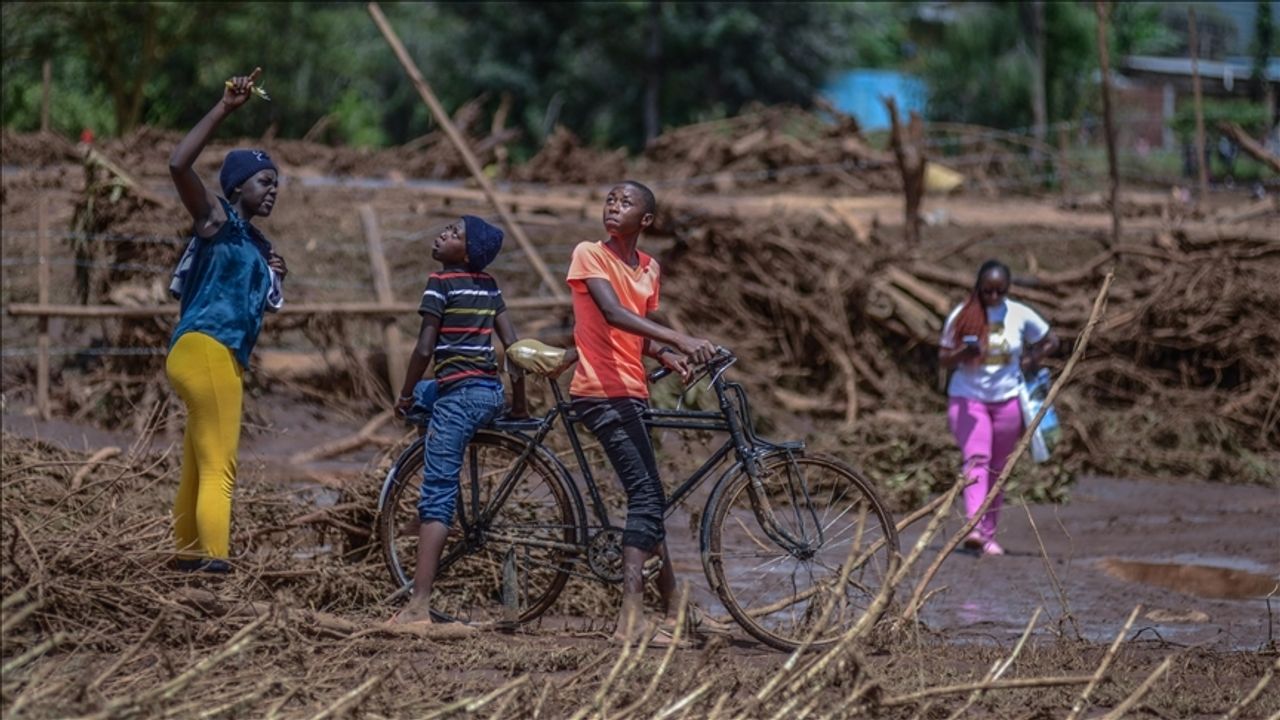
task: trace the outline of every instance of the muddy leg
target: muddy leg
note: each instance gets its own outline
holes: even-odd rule
[[[391,622],[401,624],[414,623],[429,624],[433,622],[430,613],[430,598],[441,555],[448,533],[448,526],[438,521],[429,521],[421,524],[418,531],[419,539],[413,591],[409,603],[392,618]]]

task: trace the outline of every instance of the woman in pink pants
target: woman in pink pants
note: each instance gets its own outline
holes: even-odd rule
[[[972,294],[947,319],[940,342],[939,359],[944,367],[954,370],[948,386],[948,420],[962,454],[965,474],[971,481],[963,491],[968,518],[974,517],[1003,468],[1024,427],[1018,397],[1023,384],[1023,372],[1036,370],[1043,358],[1056,350],[1060,342],[1045,320],[1027,305],[1009,299],[1010,269],[999,261],[989,260],[980,267]],[[1005,554],[994,538],[1003,495],[997,493],[990,507],[964,542],[966,547],[988,556]]]

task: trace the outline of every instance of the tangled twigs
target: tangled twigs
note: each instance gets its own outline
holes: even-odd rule
[[[1270,666],[1254,687],[1240,701],[1233,705],[1223,717],[1223,720],[1232,720],[1251,705],[1266,689],[1280,671],[1280,658],[1277,658]]]
[[[1171,655],[1166,657],[1148,677],[1119,705],[1103,716],[1103,720],[1118,720],[1125,717],[1128,712],[1140,702],[1155,684],[1166,673],[1175,657]]]
[[[1136,605],[1125,623],[1107,651],[1088,685],[1082,691],[1074,705],[1066,720],[1076,720],[1088,706],[1090,696],[1094,690],[1104,677],[1125,637],[1140,612],[1142,605]]]
[[[994,664],[983,680],[984,683],[997,682],[1012,665],[1025,646],[1037,621],[1042,613],[1043,608],[1038,606],[1033,613],[1017,643],[1008,657]],[[947,720],[956,720],[964,715],[983,695],[990,687],[982,687],[974,690],[966,701],[964,705],[952,712]]]
[[[1084,684],[1089,682],[1092,676],[1063,676],[1061,677],[1048,677],[1018,678],[1006,680],[986,680],[949,686],[934,687],[904,695],[885,699],[880,702],[881,707],[891,707],[916,703],[926,699],[952,694],[971,692],[985,692],[995,689],[1012,689],[1049,687]]]
[[[196,679],[229,658],[244,651],[253,640],[257,632],[273,616],[265,615],[244,626],[214,654],[193,664],[186,670],[166,683],[135,696],[126,696],[110,701],[103,710],[88,716],[83,720],[105,720],[112,718],[128,717],[145,712],[146,708],[153,702],[170,700]]]
[[[105,460],[118,456],[121,452],[120,448],[112,446],[102,448],[97,451],[86,460],[84,464],[75,474],[72,479],[68,492],[73,495],[78,492],[84,480],[94,468]]]

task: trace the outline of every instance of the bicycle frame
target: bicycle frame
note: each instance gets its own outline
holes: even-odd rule
[[[735,467],[741,466],[751,479],[751,498],[765,533],[782,546],[798,553],[804,552],[815,543],[815,539],[795,538],[778,523],[758,475],[758,460],[769,453],[785,452],[790,455],[803,450],[802,443],[775,444],[761,439],[754,432],[749,401],[741,384],[724,380],[724,372],[737,360],[731,356],[727,361],[710,365],[700,376],[709,375],[720,407],[720,412],[679,410],[649,409],[642,420],[647,428],[708,431],[727,433],[726,439],[695,471],[670,493],[664,508],[664,517],[668,517],[733,452],[739,461],[721,476],[722,480]],[[553,380],[548,380],[556,403],[540,421],[535,432],[530,435],[518,429],[507,430],[527,441],[528,445],[516,463],[517,470],[546,438],[558,420],[567,435],[590,500],[592,511],[602,529],[614,528],[575,426],[581,422],[558,384]],[[822,529],[815,515],[814,522],[818,535],[816,543],[822,543]],[[500,498],[491,507],[499,507],[506,498]],[[474,507],[478,505],[478,495],[473,495]]]

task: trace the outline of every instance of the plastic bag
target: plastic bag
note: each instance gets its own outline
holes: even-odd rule
[[[1031,379],[1024,382],[1019,394],[1019,400],[1025,426],[1029,426],[1044,403],[1051,384],[1048,368],[1041,368]],[[1032,458],[1037,463],[1042,463],[1048,460],[1061,435],[1061,428],[1054,408],[1049,406],[1032,436],[1030,447]]]

